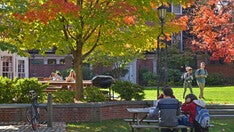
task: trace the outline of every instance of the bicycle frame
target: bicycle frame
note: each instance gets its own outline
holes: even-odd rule
[[[40,118],[39,113],[39,105],[37,101],[37,97],[33,99],[32,100],[31,106],[26,110],[26,118],[28,122],[32,125],[33,130],[36,130],[39,124],[39,116]]]

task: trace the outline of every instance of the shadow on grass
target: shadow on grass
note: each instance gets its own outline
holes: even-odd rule
[[[131,130],[130,126],[125,122],[121,119],[117,119],[119,120],[108,120],[100,122],[96,122],[78,123],[71,123],[67,124],[67,132],[130,132]],[[232,118],[225,119],[217,118],[212,118],[211,120],[211,124],[214,124],[214,128],[213,126],[210,130],[210,132],[233,132],[234,128],[234,119]],[[155,132],[155,130],[153,129],[144,129],[144,132]]]

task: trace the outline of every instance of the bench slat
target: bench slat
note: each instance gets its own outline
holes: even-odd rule
[[[158,120],[152,120],[144,119],[140,122],[154,123],[158,123]],[[133,119],[124,119],[125,122],[133,122],[133,121]],[[134,120],[136,123],[137,121],[138,120]]]
[[[175,129],[180,129],[184,128],[188,129],[192,128],[190,126],[180,125],[178,125],[174,127],[167,127],[155,125],[131,125],[132,128],[153,128],[160,129],[164,128]]]

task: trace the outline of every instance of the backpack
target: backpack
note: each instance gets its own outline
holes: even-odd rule
[[[202,128],[208,128],[210,125],[210,115],[208,109],[204,108],[200,107],[202,106],[197,106],[196,109],[196,113],[197,113],[195,117],[195,120],[199,123]]]

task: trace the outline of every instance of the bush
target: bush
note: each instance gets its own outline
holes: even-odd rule
[[[141,80],[140,84],[143,86],[156,86],[157,79],[157,75],[156,74],[151,72],[146,69],[143,69],[139,71],[139,79]]]
[[[42,92],[49,86],[46,84],[42,85],[44,84],[39,83],[37,78],[30,78],[18,79],[18,78],[12,81],[16,82],[14,84],[15,93],[13,94],[15,95],[14,100],[15,103],[31,103],[30,100],[28,96],[30,90],[35,90],[37,94],[39,97],[39,102],[42,102],[46,100],[46,96],[45,92]]]
[[[140,100],[144,99],[144,94],[145,96],[143,89],[144,88],[139,85],[135,84],[134,84],[130,82],[126,81],[117,81],[116,83],[111,86],[113,87],[111,87],[113,91],[118,92],[116,93],[120,94],[121,99],[130,100],[134,99],[136,100]]]
[[[103,93],[99,88],[93,87],[86,87],[84,90],[85,101],[90,102],[100,102],[105,101],[107,100],[107,96],[104,94]]]
[[[74,103],[75,92],[73,91],[64,90],[60,90],[52,93],[53,98],[53,102],[56,103]]]
[[[209,74],[207,78],[206,79],[206,85],[209,86],[217,86],[224,85],[225,80],[224,79],[223,75],[219,73],[215,73],[213,74]]]
[[[0,103],[12,103],[13,101],[15,90],[14,88],[13,90],[13,81],[11,79],[4,77],[0,76],[0,92],[1,90],[0,95]]]
[[[30,103],[30,98],[29,100],[28,94],[30,90],[35,90],[37,93],[39,97],[39,101],[43,102],[45,99],[45,93],[42,91],[49,85],[43,85],[38,83],[38,79],[36,78],[27,78],[21,79],[17,78],[13,80],[10,79],[5,77],[0,77],[0,91],[1,89],[0,96],[0,103]]]

